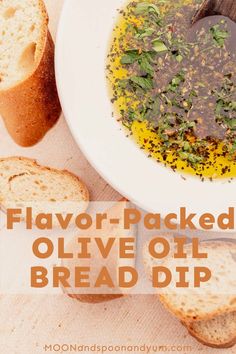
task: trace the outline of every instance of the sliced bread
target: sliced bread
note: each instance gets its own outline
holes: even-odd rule
[[[202,284],[201,289],[188,289],[181,293],[176,288],[171,289],[169,293],[160,294],[160,299],[165,306],[182,321],[189,322],[209,319],[221,314],[236,311],[236,277],[235,273],[236,259],[236,245],[229,242],[205,242],[200,245],[199,252],[208,254],[208,259],[196,259],[193,261],[191,257],[180,261],[172,258],[166,261],[165,266],[173,270],[176,263],[181,266],[207,266],[212,272],[212,276],[209,282]],[[185,247],[186,252],[190,255],[192,250],[192,245],[190,244]],[[194,276],[191,273],[191,278]]]
[[[151,280],[152,276],[152,269],[153,267],[162,265],[165,261],[165,259],[159,259],[155,258],[150,254],[149,249],[149,242],[145,242],[143,246],[142,252],[143,258],[143,263],[145,272],[150,280]],[[170,235],[164,234],[166,235],[161,235],[158,237],[160,237],[169,243],[170,247],[170,252],[173,252],[175,245],[174,240],[173,242],[173,237]],[[157,244],[155,248],[155,251],[160,253],[163,251],[163,247],[161,244]]]
[[[236,295],[236,287],[235,293],[231,291],[235,286],[235,278],[236,244],[228,242],[211,242],[201,243],[200,252],[207,252],[213,268],[216,272],[213,277],[216,286],[221,287],[223,293],[228,287],[219,283],[222,282],[232,281],[233,287],[230,286],[230,293],[220,294],[220,291],[215,294],[205,293],[193,294],[191,290],[182,294],[177,291],[175,292],[160,295],[160,299],[171,312],[180,319],[182,324],[186,327],[191,335],[204,345],[217,348],[230,348],[236,344],[236,313],[235,309]],[[173,268],[170,259],[158,260],[150,256],[148,249],[148,244],[145,244],[143,252],[145,268],[150,277],[152,273],[152,268],[159,265],[165,266]],[[171,238],[169,241],[173,253],[173,243]],[[185,249],[189,254],[191,246],[189,245]],[[185,265],[189,266],[188,262],[186,259]],[[200,318],[207,318],[204,320],[196,320]],[[175,258],[174,263],[178,262]]]
[[[8,131],[17,143],[23,146],[30,146],[38,142],[57,120],[60,114],[61,110],[56,87],[54,65],[54,44],[48,29],[48,17],[43,0],[2,0],[0,3],[0,51],[1,55],[0,62],[0,113],[3,118]]]
[[[130,204],[127,200],[123,199],[110,206],[109,204],[109,209],[104,211],[107,216],[107,220],[104,221],[102,229],[98,230],[93,227],[85,232],[82,232],[71,240],[65,250],[69,253],[77,254],[75,251],[78,247],[77,239],[84,237],[93,239],[94,237],[102,239],[105,246],[109,238],[113,236],[116,240],[107,259],[102,259],[94,242],[92,240],[90,250],[91,258],[85,259],[79,259],[77,257],[63,261],[63,266],[66,266],[70,271],[71,275],[69,283],[71,286],[66,288],[62,287],[63,290],[68,296],[81,302],[92,303],[99,303],[113,300],[122,297],[127,293],[127,289],[121,288],[118,285],[118,271],[119,267],[128,266],[135,267],[135,258],[129,259],[131,258],[122,259],[119,254],[119,239],[130,237],[136,239],[137,233],[137,227],[133,226],[130,230],[125,230],[123,226],[124,224],[124,209],[130,207]],[[74,288],[74,270],[76,266],[89,267],[90,269],[90,275],[89,279],[91,286],[90,288]],[[112,280],[115,285],[114,289],[107,286],[100,288],[93,287],[101,268],[105,266],[106,267]],[[119,225],[109,221],[113,219],[119,219]]]
[[[33,160],[26,158],[18,157],[0,158],[0,203],[2,208],[6,209],[10,207],[15,207],[19,206],[24,207],[32,207],[34,214],[41,212],[46,212],[45,208],[48,208],[58,212],[64,207],[64,203],[66,203],[81,211],[85,211],[88,205],[89,195],[87,188],[83,182],[75,175],[67,171],[58,170],[47,167],[43,167],[39,165]]]
[[[197,259],[193,260],[191,256],[192,252],[192,244],[185,245],[185,250],[188,256],[186,259],[176,259],[170,256],[165,259],[162,265],[173,271],[173,277],[172,282],[168,288],[160,289],[156,289],[160,299],[167,309],[182,321],[189,323],[196,321],[210,319],[221,314],[236,311],[236,277],[235,273],[236,259],[236,244],[228,242],[212,242],[200,243],[199,252],[208,254],[208,259]],[[196,266],[207,266],[212,272],[211,280],[202,285],[200,289],[195,289],[192,281],[194,277],[192,269]],[[190,288],[182,289],[177,289],[175,284],[179,277],[178,273],[175,270],[177,266],[190,268],[187,279],[190,283]],[[151,258],[151,256],[147,257],[147,252],[145,252],[146,256],[146,267],[150,272],[153,266],[158,265],[156,261]]]
[[[190,324],[184,324],[187,328],[190,334],[197,339],[201,343],[211,347],[220,348],[230,348],[236,344],[236,312],[232,312],[230,313],[222,314],[213,318],[209,320],[203,321],[196,321]]]

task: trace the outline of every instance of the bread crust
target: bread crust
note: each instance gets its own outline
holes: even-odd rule
[[[204,340],[203,338],[199,337],[191,326],[191,323],[190,325],[183,322],[181,322],[187,329],[190,335],[193,337],[202,344],[204,345],[212,348],[225,349],[233,347],[236,343],[236,336],[233,338],[228,342],[220,344],[215,342],[216,343],[212,342],[211,343]]]
[[[54,55],[54,44],[50,33],[47,26],[48,22],[48,16],[43,1],[40,0],[39,4],[44,18],[44,25],[42,29],[42,38],[41,42],[37,44],[37,50],[39,53],[35,52],[35,57],[38,57],[36,68],[23,80],[14,86],[4,90],[0,90],[0,114],[2,115],[6,128],[16,143],[25,147],[32,146],[41,140],[47,132],[57,121],[61,113],[61,107],[57,92],[55,76]]]
[[[206,315],[202,315],[198,314],[194,315],[184,316],[182,312],[173,307],[166,299],[164,295],[158,294],[160,300],[164,307],[175,316],[186,323],[186,324],[190,324],[192,322],[196,321],[209,320],[223,313],[229,313],[236,310],[235,306],[231,308],[230,308],[226,306],[222,306],[216,311],[214,311],[210,314]]]
[[[175,308],[171,302],[167,300],[165,294],[158,294],[158,296],[161,302],[167,310],[182,321],[189,325],[192,323],[190,322],[205,320],[209,320],[223,313],[229,313],[233,311],[236,311],[236,296],[235,294],[234,300],[231,306],[225,305],[219,306],[217,310],[212,312],[208,314],[202,313],[189,314],[185,314],[180,310]],[[224,243],[223,241],[219,241],[205,242],[205,244],[204,241],[200,244],[204,244],[205,247],[208,248],[214,249],[223,247]],[[235,243],[231,243],[232,248],[236,250],[236,245]],[[227,242],[228,245],[231,242]]]
[[[83,303],[97,304],[114,300],[124,297],[124,295],[122,294],[116,294],[112,295],[108,294],[97,294],[99,295],[91,294],[82,295],[76,294],[70,294],[66,293],[65,289],[63,289],[66,294],[71,298],[79,301]]]
[[[113,293],[105,294],[85,294],[87,293],[81,294],[77,294],[73,293],[73,289],[71,288],[66,288],[62,286],[61,287],[63,291],[63,292],[71,298],[79,301],[83,303],[96,304],[100,303],[107,302],[121,298],[127,296],[122,293],[112,294]],[[120,202],[129,202],[128,199],[124,198],[123,198],[118,201]]]
[[[71,172],[67,170],[61,170],[45,166],[40,165],[35,159],[25,158],[27,157],[13,156],[15,157],[0,158],[0,164],[2,160],[3,161],[24,161],[27,163],[28,163],[42,171],[54,172],[54,173],[67,175],[69,176],[75,181],[80,183],[81,187],[83,187],[83,191],[81,191],[81,192],[83,196],[83,200],[89,202],[89,192],[87,187],[84,183],[78,176]]]

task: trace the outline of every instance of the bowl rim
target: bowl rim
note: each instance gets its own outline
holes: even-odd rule
[[[73,18],[73,14],[75,6],[79,6],[81,11],[87,6],[95,5],[81,0],[65,0],[60,17],[57,34],[55,57],[55,66],[57,86],[60,99],[67,123],[74,138],[83,153],[90,163],[106,181],[122,195],[130,200],[143,209],[152,212],[158,212],[165,214],[182,206],[184,206],[198,213],[209,212],[213,213],[221,212],[233,204],[236,199],[236,188],[234,188],[235,179],[230,183],[225,179],[212,182],[208,181],[203,182],[196,177],[190,176],[184,181],[180,173],[175,173],[167,168],[157,163],[154,159],[150,160],[145,155],[135,143],[126,137],[118,123],[115,119],[112,119],[113,123],[107,121],[109,128],[113,129],[111,132],[116,142],[120,139],[118,149],[123,144],[128,146],[130,154],[136,155],[135,161],[132,165],[131,159],[126,156],[126,161],[123,165],[125,170],[129,162],[129,167],[130,177],[126,170],[120,173],[111,158],[108,147],[105,149],[101,137],[97,138],[97,145],[91,142],[94,134],[85,133],[86,129],[81,126],[81,122],[78,130],[79,122],[75,121],[72,106],[75,106],[75,102],[68,95],[68,91],[72,91],[67,77],[70,64],[68,57],[64,55],[68,48],[68,42],[70,42],[72,33],[72,28],[80,28],[83,24],[78,23],[83,20],[82,16],[78,19]],[[148,182],[154,187],[154,180],[154,176],[150,176],[146,183],[146,191],[143,186],[141,191],[136,191],[131,180],[133,179],[132,171],[137,171],[136,160],[138,162],[142,161],[146,168],[148,165],[148,171],[156,171],[155,176],[160,178],[161,182],[158,190],[153,187],[153,196],[151,192],[151,187]],[[118,4],[124,4],[124,0],[101,0],[104,5],[104,9],[98,15],[95,9],[93,15],[101,26],[105,19],[101,17],[105,14],[110,15],[109,24],[111,31],[116,19],[116,10]],[[93,48],[90,50],[95,50],[98,57],[106,55],[103,48],[107,47],[107,26],[105,30],[106,45],[101,48]],[[140,169],[141,178],[138,175],[139,187],[142,178],[147,177],[142,169]],[[82,46],[87,47],[80,37],[78,41],[80,48]],[[94,156],[101,158],[102,153],[107,154],[106,158],[100,160],[95,158]],[[101,31],[97,34],[92,30],[94,36],[101,36]],[[121,132],[129,143],[125,143],[124,139],[121,136]],[[150,162],[144,163],[144,156]],[[104,38],[97,37],[98,43]],[[122,175],[123,172],[128,180],[128,183]],[[104,78],[105,80],[105,60],[104,62]],[[100,151],[101,154],[96,153],[95,149]],[[122,161],[118,161],[119,165],[122,166]],[[103,99],[109,100],[107,90],[107,97]],[[111,111],[112,109],[110,102],[108,102]],[[104,85],[104,81],[102,83],[100,77],[100,84]],[[118,178],[114,173],[118,171]],[[115,148],[111,145],[113,153]],[[95,91],[95,86],[90,88]],[[87,119],[91,119],[88,113]],[[84,73],[80,72],[82,78]],[[122,150],[121,155],[125,156]],[[98,112],[100,115],[100,105]],[[112,15],[109,14],[111,9]]]

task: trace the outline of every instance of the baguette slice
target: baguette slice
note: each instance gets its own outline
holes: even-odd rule
[[[205,242],[200,245],[199,250],[202,253],[206,252],[208,254],[208,258],[204,260],[195,260],[193,264],[200,266],[207,266],[212,272],[212,276],[210,281],[206,283],[206,287],[199,292],[192,289],[187,290],[182,295],[174,290],[167,294],[161,294],[160,299],[167,308],[175,315],[185,322],[190,322],[210,319],[221,314],[236,311],[236,278],[235,274],[236,258],[236,244],[228,242]],[[181,262],[181,266],[191,266],[192,262],[190,257]],[[173,270],[173,261],[175,264],[177,260],[172,258],[172,259],[164,265]],[[189,255],[192,249],[192,245],[188,245],[185,249]],[[215,293],[211,292],[214,287],[218,291]]]
[[[1,54],[0,63],[0,113],[3,118],[8,131],[17,144],[24,146],[30,146],[36,144],[55,123],[60,115],[61,109],[56,87],[54,65],[54,44],[48,29],[48,17],[43,0],[2,0],[0,3],[0,50]]]
[[[126,266],[135,267],[135,259],[120,259],[119,252],[118,242],[115,243],[111,249],[111,252],[106,260],[103,260],[98,251],[93,241],[92,240],[90,249],[91,259],[78,259],[77,257],[63,261],[63,266],[69,269],[72,275],[69,280],[70,286],[66,288],[62,286],[63,291],[70,297],[84,303],[100,303],[118,299],[124,296],[126,292],[126,289],[120,288],[116,284],[116,280],[118,279],[118,275],[117,271],[119,267]],[[104,245],[106,245],[108,238],[113,237],[117,240],[128,237],[136,238],[137,234],[137,228],[135,225],[129,230],[125,230],[123,226],[124,224],[124,209],[130,207],[130,203],[125,199],[123,199],[111,206],[105,212],[107,215],[107,219],[103,223],[102,230],[98,230],[93,227],[85,232],[73,238],[67,246],[66,251],[69,253],[76,253],[75,251],[78,247],[77,241],[78,237],[88,237],[92,239],[95,237],[103,240]],[[73,273],[76,266],[90,267],[90,273],[89,281],[91,285],[91,293],[85,288],[76,289],[74,286],[74,278]],[[107,287],[97,288],[93,287],[101,268],[105,266],[106,267],[115,285],[114,288]],[[119,225],[110,223],[110,220],[115,218],[120,220]]]
[[[168,310],[182,321],[189,323],[196,321],[211,319],[221,314],[236,311],[236,277],[235,273],[236,259],[236,244],[228,242],[212,242],[200,243],[199,252],[208,254],[208,259],[196,259],[193,261],[190,255],[192,254],[192,244],[186,245],[185,250],[189,256],[185,259],[177,260],[172,257],[168,257],[162,265],[174,271],[177,266],[185,267],[202,266],[208,267],[212,272],[212,276],[209,282],[202,284],[201,290],[192,287],[182,292],[176,289],[175,282],[178,278],[178,274],[175,272],[176,276],[173,280],[173,286],[167,289],[159,289],[159,297],[161,301]],[[193,280],[193,272],[188,277],[188,281]]]
[[[159,297],[166,307],[176,316],[180,319],[182,324],[187,328],[190,334],[203,344],[210,347],[221,348],[230,348],[236,344],[236,311],[231,312],[235,307],[235,303],[236,295],[222,295],[218,294],[213,296],[198,294],[200,295],[192,295],[190,292],[185,294],[163,294]],[[228,271],[234,270],[235,268],[234,262],[236,261],[235,256],[236,249],[235,244],[219,242],[206,242],[201,246],[201,251],[212,251],[210,257],[210,258],[219,257],[216,261],[220,260],[221,262],[220,256],[229,255],[222,261]],[[148,249],[148,244],[145,244],[143,251],[145,269],[150,276],[152,271],[152,267],[160,265],[167,265],[165,260],[157,260],[150,256]],[[209,317],[209,319],[201,320],[195,320],[200,317]],[[222,274],[225,278],[226,281],[227,279],[225,271],[222,267],[223,272]],[[221,254],[222,249],[227,250],[227,253]],[[171,245],[171,249],[173,252],[173,244],[170,239]],[[216,316],[212,316],[214,312],[218,313]],[[191,317],[193,321],[189,322]],[[190,246],[186,246],[187,250]]]
[[[235,273],[236,259],[236,244],[228,242],[205,242],[200,245],[199,252],[208,254],[208,258],[206,259],[191,261],[191,257],[181,261],[180,266],[190,266],[193,264],[200,266],[207,266],[212,272],[211,280],[205,284],[204,290],[198,291],[194,289],[187,289],[184,293],[180,294],[175,289],[167,294],[160,294],[160,299],[165,306],[176,316],[186,323],[190,322],[210,319],[221,314],[236,311],[236,277]],[[171,269],[176,265],[177,260],[172,258],[172,259],[166,261],[165,266]],[[185,247],[185,249],[189,255],[191,254],[192,246],[191,244]],[[216,293],[212,293],[212,289],[216,289]]]
[[[67,212],[79,211],[82,212],[87,209],[89,194],[86,186],[82,183],[78,177],[67,171],[62,171],[38,165],[35,161],[27,158],[19,157],[12,157],[0,159],[0,203],[3,209],[20,206],[23,210],[24,207],[32,207],[35,215],[41,212],[62,212],[66,206]],[[44,210],[48,208],[50,210]]]
[[[236,344],[236,312],[232,312],[217,316],[209,320],[205,321],[197,321],[192,323],[188,325],[183,323],[187,328],[190,334],[194,337],[200,342],[205,345],[216,348],[230,348]]]
[[[159,259],[152,257],[149,251],[149,242],[145,242],[143,246],[142,252],[143,258],[143,263],[145,272],[150,280],[152,280],[152,268],[158,266],[162,266],[165,261],[165,259]],[[166,235],[158,235],[155,237],[159,236],[160,237],[169,243],[170,247],[170,252],[173,252],[174,250],[175,245],[173,241],[173,237],[170,235],[164,234]],[[163,250],[163,246],[159,244],[157,244],[155,248],[156,252],[160,252],[160,254]]]

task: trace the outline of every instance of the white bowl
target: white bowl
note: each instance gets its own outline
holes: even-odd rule
[[[189,176],[184,180],[179,173],[174,172],[151,159],[147,158],[146,154],[131,140],[125,136],[124,131],[112,115],[112,108],[109,98],[105,74],[106,57],[112,30],[117,17],[117,12],[125,3],[121,0],[102,0],[98,1],[66,0],[63,9],[59,26],[56,49],[56,72],[59,94],[65,116],[76,141],[90,162],[101,175],[117,190],[123,195],[144,209],[149,211],[165,213],[178,210],[179,206],[184,206],[190,211],[201,214],[205,212],[218,213],[223,212],[230,206],[234,206],[236,199],[236,192],[235,179],[230,183],[226,180],[220,180],[216,182],[201,182],[200,179]]]

